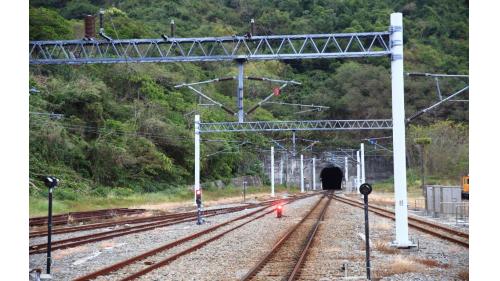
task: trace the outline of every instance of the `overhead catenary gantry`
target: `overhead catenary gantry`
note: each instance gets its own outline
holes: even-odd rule
[[[375,119],[371,120],[367,120],[308,120],[286,121],[266,121],[244,122],[226,122],[204,123],[200,123],[199,129],[199,133],[241,132],[261,132],[270,131],[274,132],[279,131],[322,131],[345,130],[369,130],[392,129],[392,119]]]
[[[394,156],[394,177],[396,236],[394,245],[400,247],[408,247],[413,245],[408,238],[408,222],[406,176],[405,123],[404,100],[403,45],[403,19],[401,13],[392,13],[390,19],[389,31],[377,32],[259,36],[252,34],[241,36],[190,38],[165,37],[162,39],[138,39],[114,40],[109,37],[105,40],[88,39],[80,40],[29,41],[29,61],[31,65],[44,64],[73,64],[151,62],[196,62],[235,61],[239,67],[237,92],[238,106],[238,119],[242,126],[254,126],[244,124],[243,101],[243,64],[248,61],[277,60],[357,58],[368,57],[391,57],[392,103],[392,121]],[[209,125],[205,123],[201,125],[199,114],[195,118],[195,191],[200,191],[200,132]],[[304,129],[338,129],[337,125],[325,127],[321,121],[308,122]],[[270,128],[273,124],[264,125]],[[374,127],[367,129],[378,129]]]
[[[125,39],[119,40],[67,40],[29,41],[29,58],[30,64],[73,64],[151,62],[200,62],[246,60],[246,61],[307,59],[328,58],[344,58],[377,57],[391,55],[389,40],[390,32],[366,32],[362,33],[307,34],[299,35],[239,36],[184,38]]]

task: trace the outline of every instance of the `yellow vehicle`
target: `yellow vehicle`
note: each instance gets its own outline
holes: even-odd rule
[[[469,176],[464,176],[463,175],[461,184],[462,186],[462,199],[469,199]]]

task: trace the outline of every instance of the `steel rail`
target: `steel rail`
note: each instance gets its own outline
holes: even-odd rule
[[[106,209],[90,211],[80,212],[71,212],[66,214],[54,215],[52,224],[55,225],[67,224],[70,223],[70,220],[77,222],[82,222],[87,221],[104,217],[110,217],[119,216],[142,213],[146,211],[145,209],[138,209],[118,208],[113,209]],[[47,224],[48,219],[45,215],[41,217],[34,217],[29,219],[29,226],[42,226]]]
[[[307,256],[309,252],[309,250],[315,237],[320,225],[320,222],[324,220],[324,216],[330,204],[331,198],[332,197],[329,197],[327,205],[325,207],[322,211],[317,222],[315,223],[314,227],[310,233],[308,237],[307,243],[302,251],[301,255],[288,279],[288,281],[292,281],[298,278]]]
[[[105,276],[117,271],[127,266],[135,263],[182,244],[214,231],[219,228],[251,216],[270,207],[266,206],[264,207],[252,212],[227,221],[185,237],[179,239],[156,248],[135,256],[111,265],[75,279],[73,281],[85,281],[94,279],[101,276]],[[212,241],[221,237],[219,233],[218,238],[212,238],[197,244],[182,252],[168,258],[162,262],[161,266],[165,265],[182,255],[184,255],[202,247]],[[317,195],[315,194],[309,195],[285,199],[282,199],[282,202],[287,202],[284,204],[288,204],[298,200]],[[148,272],[160,266],[154,263],[155,268],[148,267]],[[264,215],[274,211],[272,210],[264,214]],[[276,201],[272,201],[271,204],[277,203]],[[131,278],[129,276],[125,278]]]
[[[158,228],[182,223],[197,220],[196,215],[184,217],[177,219],[169,219],[162,221],[158,221],[122,229],[118,229],[69,238],[51,242],[53,250],[75,247],[81,245],[104,240],[140,232],[142,232]],[[208,217],[240,211],[248,208],[248,206],[241,206],[239,207],[227,208],[220,210],[209,210],[204,212],[204,217]],[[37,254],[46,252],[47,246],[46,242],[41,244],[33,245],[29,247],[29,254]]]
[[[122,220],[106,222],[91,224],[68,227],[64,227],[58,228],[52,230],[52,234],[61,234],[89,230],[102,228],[126,224],[136,224],[157,221],[161,221],[186,218],[193,217],[197,215],[197,211],[193,211],[191,212],[185,212],[147,217],[138,218]],[[229,209],[238,211],[238,208],[253,208],[265,204],[263,201],[262,203],[258,204],[250,204],[245,206],[237,207],[225,208],[221,208],[206,210],[205,213],[209,213],[213,212],[224,211]],[[44,230],[39,230],[30,232],[29,237],[31,238],[43,236],[47,235],[47,229],[42,229]]]
[[[467,238],[469,237],[469,234],[465,232],[454,229],[441,224],[438,224],[431,222],[425,220],[414,216],[409,216],[409,220],[410,219],[419,223],[424,224],[425,224],[431,227],[440,229],[444,231],[453,232],[455,233],[455,235]],[[371,209],[377,210],[381,212],[386,212],[394,214],[392,210],[388,210],[383,208],[371,205],[368,207]],[[350,199],[344,198],[341,199],[348,200],[353,202],[357,202],[360,206],[364,206],[362,202],[356,201]]]
[[[469,237],[468,233],[460,231],[438,224],[429,222],[424,220],[409,216],[408,221],[409,226],[442,239],[455,243],[468,248],[469,246]],[[395,220],[395,215],[393,211],[369,205],[369,211],[381,216]],[[333,199],[359,208],[364,208],[361,202],[337,196],[333,196]]]
[[[285,243],[291,236],[311,215],[321,204],[321,203],[325,197],[324,195],[309,211],[299,222],[289,229],[273,247],[273,248],[258,261],[256,265],[253,266],[248,273],[239,280],[244,281],[250,280],[257,275],[272,258],[283,246]],[[321,213],[322,215],[324,210],[328,206],[331,199],[329,198]],[[294,262],[294,269],[296,264]]]
[[[75,247],[81,245],[111,239],[117,237],[123,236],[146,231],[177,224],[186,222],[195,221],[198,219],[195,217],[182,220],[171,221],[159,223],[152,223],[150,224],[137,226],[125,229],[121,229],[113,230],[82,236],[65,239],[52,242],[52,250],[57,250]],[[29,246],[29,255],[36,254],[45,253],[47,250],[47,243],[40,244]],[[207,217],[215,216],[215,213],[210,215],[204,215]]]
[[[245,225],[263,217],[275,211],[274,210],[270,210],[253,218],[223,232],[201,242],[191,247],[171,256],[156,263],[147,267],[128,276],[119,281],[128,281],[133,280],[148,273],[152,271],[168,264],[176,259],[199,249],[211,242],[216,240],[229,233],[235,230],[244,226]]]
[[[67,220],[70,218],[77,219],[81,218],[84,219],[96,217],[101,216],[111,215],[124,214],[139,212],[144,212],[146,209],[138,209],[118,208],[113,209],[106,209],[90,211],[78,212],[71,212],[63,214],[53,215],[53,220]],[[30,224],[36,224],[47,221],[47,216],[41,216],[39,217],[33,217],[29,219]]]

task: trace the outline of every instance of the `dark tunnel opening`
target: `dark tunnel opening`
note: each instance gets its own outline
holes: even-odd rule
[[[341,169],[339,168],[334,166],[330,166],[325,168],[321,171],[320,176],[322,183],[323,190],[340,190],[341,188],[342,181],[343,177],[343,173]]]

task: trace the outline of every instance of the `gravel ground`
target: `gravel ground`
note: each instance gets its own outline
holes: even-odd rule
[[[460,280],[459,275],[462,271],[468,271],[468,249],[434,237],[410,228],[410,237],[413,241],[418,243],[420,247],[411,250],[395,249],[390,247],[389,243],[394,240],[394,221],[370,214],[370,231],[372,274],[372,280]],[[346,272],[342,270],[343,264],[347,264],[347,276],[355,280],[366,280],[365,258],[364,236],[364,214],[362,209],[356,208],[337,201],[332,201],[317,235],[299,280],[338,280],[346,276]]]
[[[274,213],[268,215],[256,221],[250,223],[232,232],[200,249],[195,252],[180,258],[168,265],[143,276],[140,280],[237,280],[243,276],[258,260],[263,255],[268,251],[287,230],[290,226],[298,222],[308,211],[319,198],[319,196],[315,196],[295,202],[284,207],[284,216],[280,219],[276,219]]]
[[[52,269],[53,280],[69,280],[131,257],[151,249],[162,245],[188,235],[210,227],[214,225],[256,210],[257,209],[253,208],[238,212],[209,217],[206,224],[198,226],[191,222],[184,223],[119,237],[112,239],[84,245],[67,249],[52,251],[53,262]],[[29,255],[30,269],[39,267],[44,269],[46,265],[46,254]],[[227,206],[212,206],[212,208],[221,208]]]

